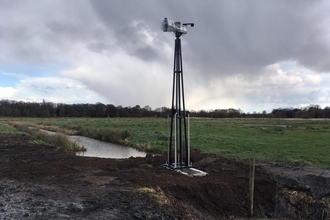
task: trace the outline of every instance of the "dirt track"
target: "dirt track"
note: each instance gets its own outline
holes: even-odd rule
[[[248,182],[249,168],[247,164],[219,157],[192,152],[192,159],[195,166],[200,169],[209,173],[206,177],[189,177],[161,167],[166,159],[162,155],[150,158],[133,158],[122,160],[79,157],[56,152],[54,147],[32,143],[26,135],[19,135],[0,134],[0,219],[143,219],[206,219],[245,218],[248,213]],[[277,183],[269,177],[273,175],[260,167],[256,170],[255,191],[255,214],[260,217],[275,217],[278,195]],[[277,212],[277,217],[282,215]]]

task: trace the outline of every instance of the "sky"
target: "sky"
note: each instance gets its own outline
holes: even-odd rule
[[[175,33],[161,31],[161,23],[164,18],[185,23],[195,22],[195,27],[188,27],[188,34],[181,36],[185,97],[185,105],[188,110],[240,109],[244,112],[269,112],[277,108],[301,108],[312,104],[319,105],[323,108],[330,105],[330,1],[300,0],[258,0],[240,1],[210,0],[206,1],[194,0],[139,0],[100,0],[96,1],[52,0],[1,0],[0,8],[0,99],[31,102],[78,103],[100,103],[127,106],[149,106],[153,109],[164,106],[171,107]]]

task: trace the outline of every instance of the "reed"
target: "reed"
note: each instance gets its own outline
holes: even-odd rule
[[[19,131],[30,134],[35,140],[38,140],[43,141],[49,144],[56,146],[58,151],[67,153],[71,153],[83,151],[86,151],[86,148],[83,146],[81,146],[75,142],[70,140],[68,136],[64,134],[60,133],[56,133],[55,135],[47,133],[48,132],[41,131],[37,128],[30,127],[26,124],[22,123],[12,123],[11,125],[17,128]]]
[[[107,129],[88,129],[90,128],[84,129],[80,128],[80,130],[76,133],[79,135],[88,137],[103,141],[118,144],[125,144],[126,141],[125,140],[130,137],[130,133],[126,130],[121,130],[117,129],[113,130]]]
[[[64,152],[70,153],[71,152],[77,152],[86,151],[86,148],[83,146],[78,145],[77,143],[70,140],[67,135],[59,133],[55,133],[57,134],[53,135],[53,139],[49,142],[51,142],[56,146],[58,146],[58,150]]]

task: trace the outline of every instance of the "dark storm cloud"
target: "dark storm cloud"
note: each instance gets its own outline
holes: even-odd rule
[[[122,0],[40,1],[30,0],[18,2],[14,1],[0,1],[0,64],[12,65],[14,70],[2,68],[1,72],[13,72],[25,75],[34,75],[31,71],[20,71],[15,65],[32,67],[45,70],[45,76],[54,68],[59,75],[66,78],[66,83],[76,85],[74,91],[79,92],[78,97],[82,97],[81,92],[85,91],[90,100],[96,99],[96,94],[109,98],[109,103],[115,99],[125,105],[131,105],[145,103],[154,107],[165,105],[166,92],[165,80],[170,86],[173,61],[174,34],[161,32],[160,25],[164,17],[176,21],[196,23],[194,28],[189,27],[187,35],[182,36],[182,49],[184,66],[188,92],[194,93],[191,103],[197,106],[192,108],[211,108],[240,107],[243,100],[247,106],[255,106],[258,95],[260,108],[266,103],[306,103],[301,97],[314,91],[319,91],[308,100],[321,96],[326,100],[330,78],[328,74],[316,75],[321,72],[330,73],[330,28],[330,1],[294,0],[251,0],[247,1],[153,0]],[[63,79],[43,80],[39,83],[52,85],[55,81],[59,88]],[[35,79],[22,82],[23,85],[34,84]],[[297,72],[291,74],[291,69]],[[15,94],[12,90],[5,90]]]
[[[258,1],[227,1],[222,4],[208,9],[204,8],[208,16],[208,22],[204,19],[200,17],[200,28],[197,33],[193,33],[191,37],[193,41],[198,41],[199,43],[190,47],[196,58],[203,58],[200,63],[207,63],[210,71],[216,74],[221,73],[254,73],[266,66],[270,64],[287,60],[295,60],[307,67],[319,71],[324,71],[321,62],[318,66],[314,61],[319,60],[326,54],[330,55],[329,44],[317,41],[318,38],[327,34],[326,32],[317,28],[317,20],[322,18],[315,14],[315,2],[299,1]],[[309,53],[309,48],[314,48],[322,53]],[[195,25],[197,30],[198,24]]]
[[[101,53],[105,51],[107,51],[111,49],[111,46],[107,44],[101,42],[97,42],[95,43],[91,43],[87,45],[87,48],[91,51],[97,53]]]
[[[146,40],[148,36],[144,33],[140,31],[148,27],[143,23],[139,22],[138,23],[133,25],[129,24],[118,29],[115,34],[117,44],[129,54],[137,57],[142,60],[147,61],[157,60],[158,56],[158,52],[156,50],[153,46],[151,42],[147,42]]]
[[[195,22],[195,27],[188,30],[188,34],[181,39],[188,45],[183,49],[185,57],[190,64],[198,69],[203,70],[203,74],[216,75],[224,75],[236,73],[255,74],[268,65],[278,62],[289,60],[298,61],[301,65],[319,72],[330,72],[330,64],[327,60],[330,54],[328,31],[322,24],[326,18],[327,10],[321,8],[327,6],[325,2],[305,1],[261,1],[255,0],[253,1],[214,1],[210,2],[192,1],[113,1],[109,2],[103,1],[92,1],[92,4],[102,21],[117,32],[117,41],[121,40],[134,42],[138,39],[136,35],[140,28],[127,28],[131,21],[137,20],[149,25],[155,31],[159,30],[160,21],[165,17],[184,22]],[[160,42],[169,41],[164,36],[170,33],[163,33],[158,36]]]
[[[161,49],[165,45],[173,46],[174,36],[170,33],[163,33],[160,29],[160,23],[164,17],[181,22],[195,22],[195,28],[188,28],[188,34],[182,37],[185,66],[189,65],[196,70],[196,74],[211,75],[229,75],[237,73],[248,75],[260,72],[265,66],[282,61],[296,61],[307,68],[320,72],[330,72],[330,64],[328,58],[330,54],[329,23],[328,9],[330,4],[325,1],[288,1],[284,0],[264,1],[257,0],[245,1],[211,1],[205,2],[195,0],[187,1],[157,1],[153,0],[133,1],[106,1],[57,2],[50,4],[24,4],[20,6],[6,2],[1,4],[2,8],[1,12],[4,17],[12,16],[9,12],[17,9],[14,19],[0,30],[1,37],[17,47],[12,46],[7,54],[16,57],[20,60],[29,60],[42,63],[50,59],[51,54],[57,54],[59,58],[61,51],[70,49],[69,45],[73,43],[80,43],[94,52],[99,52],[113,50],[120,48],[130,55],[135,56],[142,60],[153,61],[164,58]],[[158,34],[152,42],[147,42],[146,37],[140,30],[148,29]]]
[[[158,48],[162,48],[162,44],[167,43],[166,36],[161,33],[160,25],[163,18],[167,13],[165,13],[167,6],[157,1],[146,1],[142,2],[130,1],[114,1],[110,2],[102,1],[91,1],[97,14],[103,23],[113,31],[117,46],[124,50],[129,54],[135,56],[140,59],[146,61],[157,61],[157,58],[162,57]],[[154,32],[162,34],[158,36],[151,42],[146,41],[147,37],[143,30],[149,30]]]
[[[101,40],[99,36],[95,36],[95,33],[98,33],[98,27],[95,23],[95,17],[88,1],[81,1],[79,3],[71,1],[67,2],[59,1],[26,1],[22,2],[12,1],[10,5],[7,0],[0,3],[0,32],[2,36],[0,42],[0,46],[7,56],[0,57],[7,60],[35,65],[40,65],[67,62],[67,56],[74,45],[79,44],[83,45],[87,44],[94,39]]]
[[[149,46],[145,46],[147,47],[140,48],[136,50],[135,54],[136,56],[141,58],[146,61],[151,61],[156,60],[158,59],[158,55],[156,51],[152,48]]]

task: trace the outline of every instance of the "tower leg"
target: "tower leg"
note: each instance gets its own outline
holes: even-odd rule
[[[168,151],[168,166],[172,168],[178,168],[182,167],[189,166],[190,158],[190,153],[188,147],[187,127],[186,116],[185,104],[184,93],[183,74],[182,61],[181,40],[178,35],[175,41],[174,63],[173,78],[172,101],[171,113],[170,134]],[[174,153],[172,148],[174,144]],[[173,155],[174,157],[174,164],[173,161]]]

